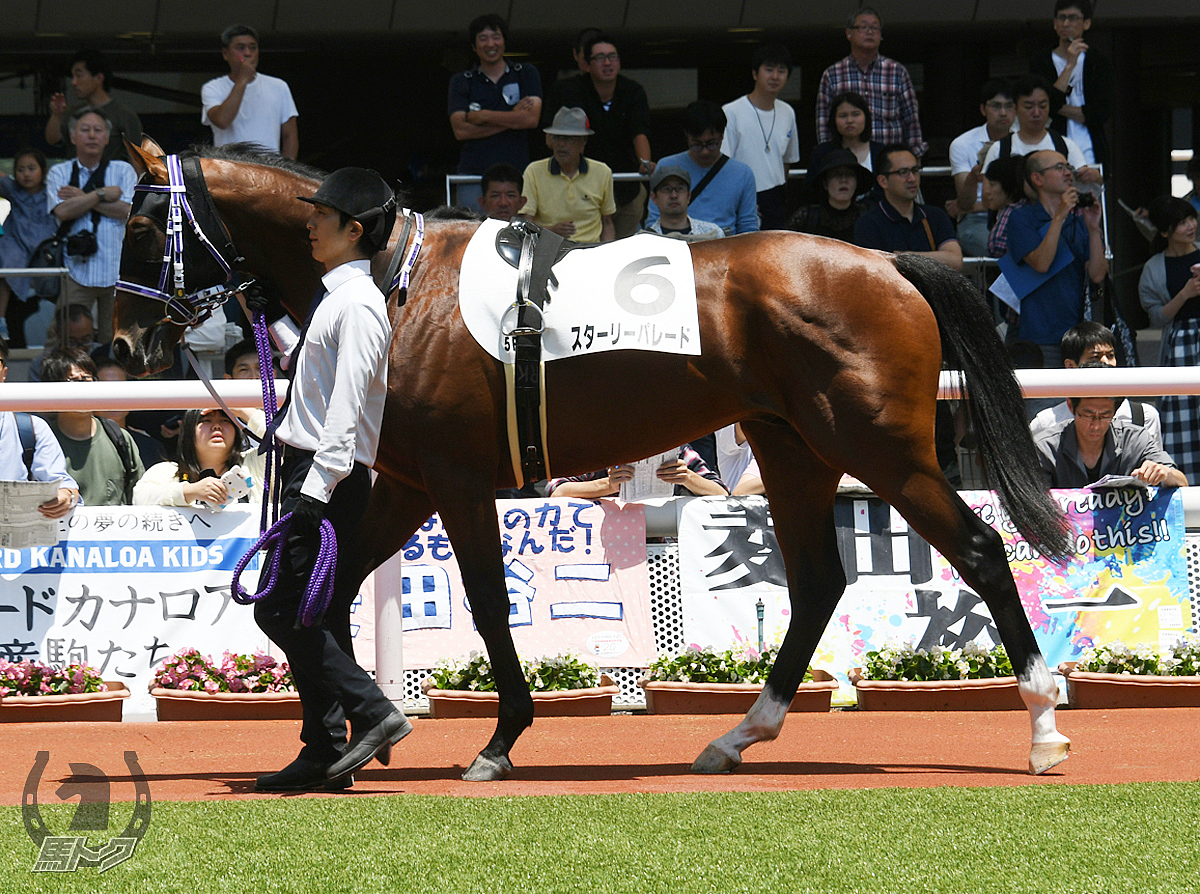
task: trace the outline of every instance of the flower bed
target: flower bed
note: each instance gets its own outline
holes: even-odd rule
[[[59,668],[33,661],[11,662],[0,659],[0,722],[83,721],[108,721],[119,722],[122,718],[122,700],[130,696],[124,683],[103,681],[95,670],[84,664],[73,664]]]
[[[909,644],[903,646],[889,645],[883,649],[867,653],[865,666],[851,670],[850,680],[855,685],[859,708],[863,710],[1016,710],[1025,708],[1009,659],[1001,646],[990,649],[970,643],[961,650],[933,649],[915,649]]]
[[[244,655],[226,652],[219,664],[195,649],[186,649],[168,658],[156,673],[149,689],[156,700],[158,720],[179,720],[298,719],[302,718],[302,707],[288,666],[265,654]]]
[[[534,700],[535,716],[593,716],[611,713],[612,697],[621,691],[612,679],[574,656],[562,655],[522,662],[522,668]],[[422,681],[422,689],[429,700],[431,717],[497,717],[499,700],[490,663],[486,655],[474,652],[467,659],[443,662]]]
[[[1059,668],[1067,682],[1068,703],[1073,708],[1166,707],[1200,707],[1200,639],[1185,636],[1167,654],[1158,654],[1146,646],[1129,647],[1119,641],[1087,650],[1077,662],[1063,663]]]
[[[646,694],[647,712],[653,714],[694,714],[745,713],[756,701],[778,654],[777,646],[765,647],[761,652],[747,645],[741,648],[720,651],[692,646],[676,656],[663,656],[652,662],[645,676],[637,682]],[[838,687],[837,681],[824,670],[809,670],[789,707],[790,712],[829,711],[833,693]]]

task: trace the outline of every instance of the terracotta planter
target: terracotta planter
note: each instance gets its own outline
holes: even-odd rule
[[[603,716],[611,713],[613,696],[621,691],[609,675],[601,675],[601,686],[584,689],[532,693],[535,716]],[[424,691],[428,698],[431,718],[498,717],[498,693],[438,689],[430,687]]]
[[[104,681],[109,691],[68,695],[28,696],[12,696],[0,698],[0,722],[91,721],[121,722],[122,718],[122,701],[131,695],[123,682]]]
[[[201,720],[300,720],[303,716],[299,695],[294,692],[272,693],[208,693],[151,687],[150,693],[156,700],[158,721]]]
[[[1072,708],[1183,707],[1200,707],[1200,676],[1169,676],[1133,675],[1076,671],[1074,662],[1060,664],[1059,669],[1067,681],[1068,704]]]
[[[763,684],[738,684],[673,682],[669,681],[652,681],[642,677],[637,684],[645,691],[647,712],[651,714],[745,714],[761,694]],[[800,684],[788,712],[829,712],[833,694],[838,688],[838,681],[824,670],[814,669],[812,674],[814,681]]]
[[[891,711],[935,711],[956,710],[971,711],[994,710],[1024,710],[1025,706],[1020,696],[1016,677],[921,682],[865,680],[862,668],[853,668],[848,676],[856,689],[859,709]]]

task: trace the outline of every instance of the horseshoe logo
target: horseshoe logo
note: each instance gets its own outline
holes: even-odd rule
[[[125,751],[124,759],[135,788],[135,800],[131,817],[121,835],[93,849],[87,847],[85,837],[64,836],[62,840],[73,845],[63,857],[56,853],[56,860],[69,862],[69,868],[96,867],[102,872],[128,858],[147,831],[151,816],[151,797],[148,782],[139,764],[136,751]],[[94,791],[81,792],[78,784],[64,784],[59,790],[59,796],[64,800],[80,793],[84,795],[73,816],[69,829],[77,831],[99,831],[107,828],[109,778],[93,765],[71,763],[73,773],[87,777],[104,786],[103,797],[97,797]],[[45,842],[55,839],[40,813],[37,790],[50,756],[49,751],[39,751],[27,777],[22,800],[22,815],[27,834],[39,849],[39,863],[45,851]]]

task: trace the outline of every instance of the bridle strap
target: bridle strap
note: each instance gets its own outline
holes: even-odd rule
[[[230,289],[228,285],[233,273],[233,267],[240,259],[219,213],[211,201],[198,160],[193,158],[183,160],[177,155],[169,155],[164,159],[168,175],[168,184],[137,184],[135,192],[169,194],[169,204],[165,222],[165,237],[163,259],[157,289],[122,279],[115,284],[117,289],[165,304],[166,319],[179,325],[190,327],[203,322],[216,308],[241,287]],[[222,283],[188,292],[185,283],[185,221],[199,242],[213,258],[226,276]],[[187,178],[184,168],[185,161],[194,171],[194,178],[199,188],[206,216],[212,218],[224,234],[226,249],[233,257],[232,261],[213,243],[194,211],[187,194]]]

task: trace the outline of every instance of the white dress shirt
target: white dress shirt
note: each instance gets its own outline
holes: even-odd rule
[[[315,453],[315,459],[300,492],[327,503],[336,484],[350,473],[356,461],[371,466],[375,461],[387,388],[387,353],[391,332],[384,297],[370,277],[370,262],[364,259],[346,263],[325,274],[322,280],[327,290],[313,316],[300,351],[291,386],[293,394],[287,413],[276,431],[280,442]]]

